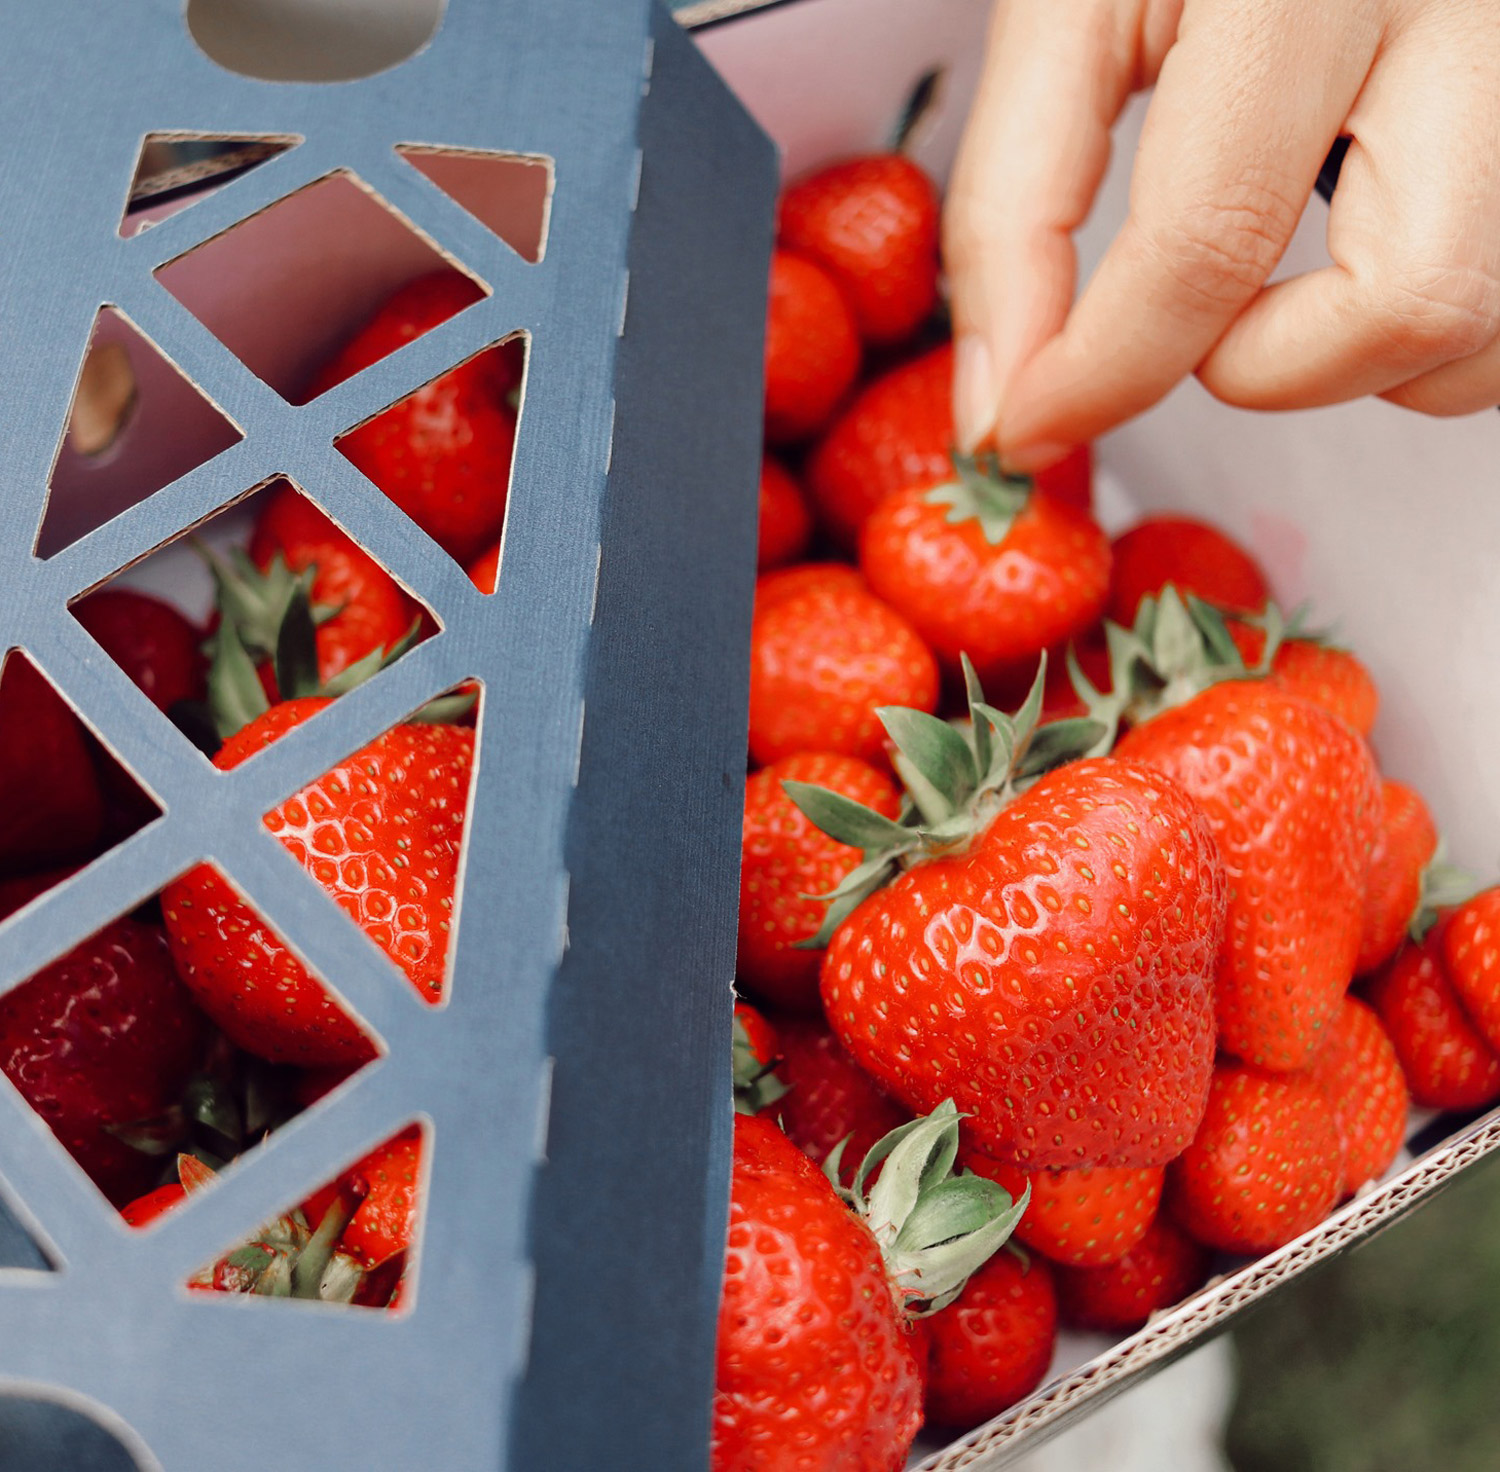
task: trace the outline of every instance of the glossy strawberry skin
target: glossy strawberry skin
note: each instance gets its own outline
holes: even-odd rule
[[[267,827],[380,949],[398,965],[425,1001],[436,1003],[443,993],[449,930],[473,753],[473,731],[438,725],[400,725],[383,735],[267,814]],[[167,886],[161,899],[174,959],[184,982],[232,1042],[269,1061],[317,1065],[365,1062],[375,1054],[369,1039],[285,945],[214,869],[205,864]],[[214,764],[229,769],[326,707],[327,699],[312,697],[276,705],[225,743]]]
[[[1362,663],[1350,652],[1311,640],[1287,639],[1276,649],[1268,682],[1335,714],[1366,738],[1371,734],[1378,714],[1379,696],[1374,680]],[[1229,629],[1247,664],[1254,666],[1262,659],[1265,635],[1259,628],[1232,622]]]
[[[1342,1176],[1342,1158],[1336,1120],[1318,1084],[1306,1074],[1274,1074],[1243,1064],[1227,1063],[1216,1067],[1207,1109],[1197,1136],[1169,1171],[1169,1197],[1176,1220],[1200,1243],[1229,1252],[1256,1255],[1284,1245],[1323,1220],[1337,1200]]]
[[[312,602],[340,609],[316,628],[319,680],[325,682],[374,650],[391,647],[406,634],[418,610],[393,578],[315,505],[285,482],[271,490],[254,529],[249,549],[251,558],[263,572],[279,553],[293,572],[315,565],[317,570],[311,589]]]
[[[825,425],[854,382],[859,369],[860,346],[853,316],[840,288],[820,266],[790,251],[778,250],[772,254],[766,336],[765,423],[767,441],[776,444],[794,442],[812,436]]]
[[[1443,963],[1459,1000],[1492,1049],[1500,1053],[1500,886],[1483,892],[1454,909],[1443,930]]]
[[[186,1196],[185,1188],[175,1181],[159,1187],[139,1197],[120,1208],[120,1215],[127,1224],[135,1228],[143,1228],[179,1206]]]
[[[766,1117],[736,1116],[726,1276],[719,1319],[712,1455],[712,1472],[900,1472],[921,1421],[923,1376],[914,1337],[898,1310],[876,1242],[865,1225],[846,1209],[818,1170]]]
[[[1422,871],[1437,850],[1438,832],[1423,800],[1414,789],[1388,779],[1382,782],[1382,818],[1366,879],[1365,902],[1356,974],[1372,972],[1391,958],[1403,942],[1421,901]]]
[[[1443,961],[1443,931],[1441,922],[1421,943],[1404,946],[1387,966],[1372,979],[1367,995],[1392,1040],[1414,1102],[1425,1107],[1448,1110],[1474,1110],[1500,1098],[1500,1057],[1481,1034],[1458,999]]]
[[[1097,1266],[1118,1260],[1141,1240],[1158,1211],[1164,1179],[1164,1168],[1081,1167],[1062,1170],[1028,1170],[992,1159],[974,1150],[964,1156],[965,1167],[1004,1186],[1015,1200],[1030,1186],[1031,1199],[1013,1235],[1019,1242],[1041,1253],[1054,1263],[1076,1266]]]
[[[852,307],[862,339],[873,345],[889,346],[907,339],[930,315],[937,301],[940,200],[933,182],[914,162],[899,154],[889,153],[848,159],[826,167],[788,187],[779,204],[778,234],[782,244],[817,262],[838,281]]]
[[[188,1077],[201,1064],[208,1041],[208,1023],[176,977],[161,930],[131,919],[117,920],[0,998],[0,1067],[100,1189],[118,1205],[146,1190],[160,1163],[113,1136],[109,1127],[132,1125],[157,1117],[179,1101]]]
[[[796,481],[780,462],[767,454],[762,461],[759,495],[759,518],[757,568],[761,572],[797,561],[805,554],[812,535],[812,516],[805,497]]]
[[[912,1116],[861,1070],[821,1018],[781,1018],[777,1025],[781,1060],[777,1073],[788,1088],[772,1109],[787,1136],[815,1162],[821,1165],[839,1142],[848,1139],[841,1158],[841,1177],[847,1184],[872,1146],[890,1131],[904,1123]]]
[[[1208,1251],[1178,1228],[1165,1213],[1157,1214],[1139,1243],[1114,1263],[1088,1268],[1062,1267],[1055,1276],[1062,1320],[1079,1328],[1126,1333],[1142,1327],[1154,1312],[1174,1306],[1202,1286],[1208,1277],[1210,1258]]]
[[[1202,1113],[1214,1050],[1212,977],[1223,925],[1226,885],[1208,824],[1186,795],[1169,780],[1133,764],[1102,758],[1074,763],[1051,773],[1001,811],[968,852],[919,863],[861,904],[835,933],[823,965],[822,994],[828,1018],[850,1052],[890,1093],[920,1113],[953,1096],[974,1145],[995,1158],[1034,1167],[1094,1164],[1144,1167],[1165,1164],[1188,1143]]]
[[[1163,515],[1147,518],[1117,538],[1113,545],[1114,571],[1107,616],[1128,629],[1133,626],[1140,601],[1147,596],[1157,596],[1169,581],[1183,594],[1190,593],[1226,611],[1253,614],[1263,611],[1270,593],[1266,576],[1252,556],[1218,528],[1188,517]]]
[[[833,790],[895,819],[901,804],[892,779],[859,758],[809,751],[775,761],[747,779],[742,844],[737,975],[758,996],[782,1008],[810,1014],[819,1011],[818,976],[823,952],[798,947],[819,931],[827,906],[814,896],[829,894],[862,859],[860,852],[825,835],[795,806],[782,787],[784,781],[805,782]]]
[[[960,656],[966,652],[987,688],[1009,684],[1035,664],[1037,655],[1084,633],[1101,616],[1109,586],[1109,544],[1089,515],[1047,495],[1033,494],[998,545],[989,543],[977,519],[950,523],[948,507],[927,502],[928,487],[915,485],[886,498],[867,519],[860,536],[860,566],[874,592],[905,616],[950,673],[959,670]]]
[[[1031,1393],[1044,1379],[1056,1346],[1058,1311],[1053,1274],[1046,1262],[1035,1256],[1024,1262],[1016,1252],[1001,1249],[974,1274],[956,1301],[924,1321],[930,1345],[926,1407],[928,1421],[947,1427],[965,1429],[983,1423]]]
[[[367,1270],[376,1268],[409,1249],[413,1239],[418,1212],[423,1145],[421,1127],[412,1125],[362,1158],[331,1185],[318,1192],[303,1205],[304,1214],[310,1226],[315,1229],[342,1186],[353,1186],[360,1201],[339,1239],[338,1248]]]
[[[1184,787],[1208,817],[1229,878],[1231,897],[1217,989],[1221,1048],[1247,1061],[1281,1071],[1304,1068],[1314,1056],[1352,976],[1363,922],[1364,883],[1380,809],[1379,777],[1367,745],[1349,726],[1316,706],[1261,682],[1220,683],[1129,732],[1117,745],[1116,754],[1164,772]]]
[[[1377,1180],[1394,1161],[1404,1141],[1411,1099],[1395,1047],[1375,1012],[1362,1001],[1346,996],[1330,1028],[1326,1043],[1311,1065],[1310,1076],[1322,1090],[1336,1121],[1343,1165],[1340,1196],[1350,1195],[1366,1182]]]
[[[825,750],[880,762],[887,736],[875,712],[882,705],[903,705],[930,712],[935,709],[939,691],[938,669],[931,653],[906,620],[871,593],[858,576],[846,568],[814,573],[810,564],[762,580],[771,596],[758,596],[751,634],[749,745],[752,760],[763,765],[806,750]],[[802,575],[792,584],[787,575]]]

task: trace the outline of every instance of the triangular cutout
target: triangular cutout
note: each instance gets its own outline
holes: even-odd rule
[[[304,141],[295,135],[213,134],[164,131],[145,134],[139,151],[119,229],[121,237],[129,237],[174,214]]]
[[[49,492],[36,546],[37,556],[50,556],[241,440],[241,430],[124,314],[108,304],[98,311],[83,357],[62,440],[49,481]]]
[[[3,1199],[0,1199],[0,1271],[10,1270],[51,1272],[56,1270],[56,1266],[49,1255]]]
[[[432,1141],[431,1125],[419,1119],[385,1140],[304,1199],[287,1205],[281,1215],[230,1246],[192,1275],[187,1286],[194,1291],[250,1294],[292,1302],[301,1300],[394,1311],[410,1308],[414,1293]],[[212,1178],[199,1162],[181,1160],[182,1184],[162,1188],[153,1203],[151,1220],[174,1209]]]
[[[512,154],[414,144],[398,144],[395,151],[501,239],[527,262],[537,263],[544,255],[554,180],[554,162],[549,156]]]

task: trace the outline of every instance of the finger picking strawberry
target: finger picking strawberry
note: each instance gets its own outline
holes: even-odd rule
[[[839,286],[819,265],[790,251],[776,250],[772,256],[766,336],[765,425],[767,439],[777,445],[809,438],[825,425],[855,380],[860,363],[860,347],[853,316]]]

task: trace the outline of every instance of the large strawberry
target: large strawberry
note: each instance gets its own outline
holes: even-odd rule
[[[971,719],[968,734],[918,712],[884,712],[913,801],[909,819],[897,824],[834,795],[790,785],[791,795],[828,833],[869,851],[866,862],[841,886],[824,927],[832,936],[821,976],[827,1016],[855,1059],[895,1096],[920,1111],[951,1095],[967,1115],[972,1142],[993,1157],[1032,1166],[1162,1165],[1186,1146],[1201,1116],[1214,1054],[1212,972],[1221,940],[1226,885],[1207,821],[1176,783],[1135,763],[1103,758],[1054,767],[1099,734],[1093,722],[1060,722],[1038,729],[1042,676],[1015,721],[985,704],[970,671]]]
[[[157,1162],[119,1137],[127,1128],[160,1115],[180,1100],[186,1083],[203,1058],[209,1032],[206,1021],[175,974],[161,930],[130,918],[113,922],[0,998],[0,1068],[109,1199],[119,1203],[144,1190],[158,1171]]]
[[[446,725],[402,724],[381,736],[267,814],[266,825],[363,931],[399,966],[424,1000],[435,1004],[443,994],[451,917],[473,754],[473,731]],[[202,865],[167,886],[161,900],[172,951],[182,979],[225,1033],[242,1048],[270,1061],[321,1064],[360,1062],[375,1055],[371,1042],[280,939],[212,866]],[[214,760],[220,769],[230,769],[326,708],[327,698],[307,697],[274,705],[230,738]]]
[[[767,440],[778,444],[805,439],[823,427],[855,380],[860,363],[860,347],[853,315],[838,285],[818,264],[793,252],[776,250],[771,261],[766,337],[765,422]]]
[[[949,1303],[972,1273],[1004,1242],[1022,1207],[989,1181],[950,1173],[957,1147],[957,1117],[950,1104],[888,1136],[871,1153],[844,1197],[765,1116],[736,1115],[726,1276],[719,1320],[712,1460],[713,1472],[900,1472],[921,1421],[923,1370],[908,1313]],[[879,1163],[879,1180],[865,1192],[869,1172]]]
[[[1038,654],[1083,634],[1101,615],[1109,587],[1110,552],[1106,537],[1087,513],[1034,489],[1032,480],[1006,478],[995,465],[956,455],[949,478],[935,487],[920,483],[885,498],[866,520],[859,539],[859,564],[873,591],[907,618],[945,667],[956,672],[961,654],[967,654],[982,680],[998,687],[1032,675]]]
[[[808,751],[784,758],[753,774],[747,781],[742,841],[737,975],[756,995],[779,1006],[803,1012],[817,1012],[820,953],[803,945],[819,931],[826,905],[816,897],[830,893],[861,861],[862,853],[825,835],[794,805],[781,786],[787,780],[815,784],[837,792],[894,820],[900,808],[900,797],[890,777],[855,757]]]
[[[1365,880],[1381,810],[1379,776],[1368,746],[1345,721],[1247,670],[1218,613],[1195,599],[1188,608],[1170,587],[1159,601],[1146,599],[1131,634],[1111,624],[1114,695],[1095,704],[1134,724],[1114,748],[1116,756],[1165,773],[1190,794],[1210,824],[1231,883],[1226,938],[1218,969],[1217,1000],[1221,1047],[1266,1069],[1300,1070],[1314,1057],[1353,975],[1363,924]]]
[[[1329,1030],[1328,1038],[1310,1067],[1310,1076],[1322,1090],[1335,1118],[1343,1160],[1341,1195],[1351,1194],[1364,1184],[1378,1179],[1389,1167],[1401,1148],[1408,1120],[1410,1096],[1395,1047],[1376,1013],[1361,1000],[1346,996]]]
[[[855,157],[825,167],[789,186],[779,203],[778,232],[782,244],[816,261],[839,282],[852,306],[861,336],[872,345],[891,345],[909,337],[931,313],[937,299],[940,200],[934,184],[918,165],[899,153]]]

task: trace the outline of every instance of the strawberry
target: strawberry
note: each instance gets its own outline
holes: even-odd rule
[[[435,1004],[443,995],[449,929],[473,755],[473,731],[450,726],[403,724],[382,735],[266,815],[266,826],[400,969],[424,999]],[[361,1062],[375,1056],[369,1039],[284,944],[211,866],[202,865],[165,887],[161,901],[174,959],[184,983],[235,1044],[268,1061],[317,1065]],[[270,708],[229,739],[213,761],[220,769],[230,769],[327,707],[327,698],[294,699]]]
[[[0,922],[21,910],[35,899],[77,872],[79,867],[75,865],[46,870],[0,879]]]
[[[1159,515],[1146,518],[1113,542],[1113,577],[1107,616],[1127,628],[1134,624],[1142,598],[1157,598],[1168,583],[1227,612],[1258,615],[1269,599],[1268,581],[1255,559],[1217,527],[1186,517]]]
[[[1264,680],[1250,679],[1219,614],[1196,600],[1189,611],[1170,587],[1159,602],[1145,600],[1132,634],[1111,625],[1116,666],[1111,708],[1137,724],[1115,747],[1115,755],[1164,773],[1189,793],[1209,821],[1231,884],[1226,939],[1218,970],[1217,1003],[1221,1048],[1266,1069],[1297,1070],[1311,1062],[1353,974],[1363,922],[1365,878],[1381,809],[1378,773],[1368,746],[1342,719]]]
[[[949,1427],[966,1429],[983,1423],[1027,1396],[1043,1381],[1053,1357],[1057,1341],[1058,1307],[1052,1271],[1043,1259],[1001,1250],[974,1274],[956,1302],[924,1321],[930,1345],[925,1406],[927,1421]]]
[[[956,672],[961,654],[967,653],[982,680],[994,686],[1030,674],[1039,653],[1083,634],[1101,615],[1109,585],[1109,545],[1090,515],[1046,494],[1034,494],[1032,481],[1006,479],[994,466],[956,455],[950,478],[938,486],[914,485],[885,498],[866,520],[859,538],[859,562],[873,592],[905,616],[947,669]]]
[[[176,609],[161,600],[127,588],[107,588],[90,594],[71,607],[75,618],[136,686],[164,713],[181,701],[203,700],[205,692],[207,665],[201,651],[202,632]]]
[[[1139,1169],[1084,1166],[1070,1169],[1027,1170],[992,1159],[975,1150],[961,1156],[968,1168],[1002,1185],[1015,1198],[1030,1187],[1031,1201],[1014,1234],[1017,1240],[1057,1263],[1075,1266],[1097,1266],[1117,1260],[1138,1243],[1158,1211],[1164,1177],[1164,1167]]]
[[[1404,946],[1370,984],[1368,996],[1392,1041],[1415,1104],[1445,1110],[1475,1110],[1500,1098],[1500,1057],[1476,1028],[1458,998],[1443,962],[1443,922],[1420,942]]]
[[[1140,1241],[1116,1262],[1096,1267],[1063,1267],[1056,1273],[1056,1286],[1063,1320],[1080,1328],[1121,1333],[1143,1326],[1154,1312],[1175,1305],[1204,1284],[1209,1272],[1209,1255],[1206,1249],[1182,1232],[1164,1212],[1155,1217]]]
[[[45,867],[90,856],[104,833],[105,807],[84,727],[67,704],[25,655],[14,649],[0,658],[0,874]]]
[[[720,1309],[711,1465],[718,1472],[900,1472],[922,1419],[922,1365],[907,1311],[950,1303],[970,1276],[1004,1241],[1021,1209],[993,1184],[972,1175],[954,1179],[949,1172],[957,1145],[957,1115],[951,1104],[883,1139],[856,1174],[854,1186],[842,1193],[764,1116],[736,1115],[726,1275]],[[866,1196],[863,1185],[874,1164],[883,1162],[879,1179]],[[952,1209],[933,1216],[939,1197]]]
[[[770,576],[762,582],[751,631],[749,747],[752,760],[763,765],[802,751],[822,750],[880,761],[886,740],[875,711],[884,704],[907,705],[929,711],[935,709],[939,685],[937,667],[930,651],[905,619],[872,594],[852,570],[840,567],[821,573],[808,564]]]
[[[937,301],[940,200],[933,182],[920,167],[899,153],[886,153],[849,159],[824,168],[788,187],[779,202],[778,233],[781,244],[820,264],[839,283],[853,309],[860,334],[869,345],[894,345],[911,336],[931,313]]]
[[[1169,1171],[1169,1199],[1178,1222],[1200,1243],[1233,1253],[1258,1254],[1282,1246],[1323,1220],[1338,1198],[1343,1169],[1337,1122],[1320,1086],[1306,1074],[1274,1074],[1245,1064],[1225,1063],[1215,1069],[1208,1105],[1197,1136]]]
[[[842,1153],[844,1182],[879,1139],[908,1120],[911,1116],[860,1069],[821,1018],[785,1018],[778,1021],[780,1061],[777,1072],[786,1089],[777,1102],[776,1115],[786,1135],[816,1163],[822,1164],[842,1141],[849,1141]]]
[[[1423,872],[1437,851],[1438,833],[1423,800],[1414,789],[1389,779],[1382,782],[1381,823],[1367,875],[1361,937],[1355,968],[1357,975],[1377,969],[1394,955],[1417,914],[1421,902]]]
[[[1310,1076],[1324,1094],[1337,1126],[1343,1163],[1340,1197],[1350,1195],[1364,1184],[1378,1179],[1396,1158],[1405,1137],[1410,1098],[1398,1055],[1378,1016],[1363,1002],[1346,996],[1330,1028],[1325,1044],[1311,1065]]]
[[[524,371],[524,345],[519,338],[491,347],[418,389],[337,440],[336,447],[427,534],[457,560],[466,564],[497,540],[503,523],[517,418],[514,402]],[[315,378],[309,397],[316,396],[441,322],[483,294],[475,284],[450,272],[416,279],[396,293]]]
[[[781,1049],[778,1031],[758,1010],[746,1003],[737,1001],[734,1008],[732,1042],[734,1107],[740,1113],[755,1114],[782,1098],[787,1090],[778,1073]]]
[[[117,920],[0,997],[0,1068],[110,1201],[123,1202],[142,1191],[157,1173],[156,1161],[120,1138],[119,1130],[159,1115],[178,1102],[208,1043],[208,1026],[174,972],[161,930],[129,918]]]
[[[775,250],[771,264],[766,335],[765,422],[767,440],[777,444],[802,440],[820,431],[856,379],[860,361],[860,346],[853,314],[836,282],[815,262],[789,251]]]
[[[501,547],[498,542],[481,554],[469,566],[467,570],[469,578],[482,593],[491,594],[495,592],[498,579]]]
[[[812,518],[804,495],[794,478],[777,460],[766,454],[762,462],[759,493],[758,570],[763,571],[797,561],[805,555],[812,533]]]
[[[1271,663],[1269,681],[1337,715],[1363,736],[1369,737],[1378,713],[1379,693],[1369,672],[1353,654],[1314,637],[1288,637],[1276,647]],[[1254,626],[1237,623],[1230,625],[1230,631],[1247,664],[1253,665],[1262,660],[1266,634]]]
[[[367,1271],[378,1267],[410,1249],[416,1227],[423,1146],[421,1127],[414,1124],[373,1150],[332,1183],[310,1197],[301,1209],[308,1222],[320,1222],[342,1193],[358,1202],[338,1240],[338,1249]]]
[[[910,812],[898,824],[817,788],[788,784],[789,795],[829,834],[866,850],[866,861],[837,890],[823,929],[831,938],[820,980],[827,1017],[853,1057],[890,1093],[917,1111],[951,1095],[965,1112],[972,1143],[989,1155],[1031,1167],[1095,1164],[1142,1167],[1164,1164],[1188,1143],[1201,1115],[1213,1058],[1212,981],[1225,904],[1224,879],[1207,823],[1180,787],[1138,765],[1105,758],[1061,764],[1099,734],[1093,721],[1036,726],[1043,677],[1013,721],[987,705],[969,669],[971,720],[966,734],[921,712],[884,711],[911,796]]]
[[[889,777],[855,757],[809,752],[781,758],[747,780],[742,845],[737,973],[742,983],[775,1005],[802,1012],[817,1012],[820,952],[801,946],[818,932],[826,904],[815,897],[829,893],[862,861],[860,851],[833,840],[816,828],[785,793],[781,784],[787,780],[816,784],[837,792],[894,820],[900,808],[899,793]]]
[[[1443,930],[1442,953],[1444,966],[1459,1000],[1492,1049],[1500,1053],[1500,886],[1484,891],[1455,908]]]

